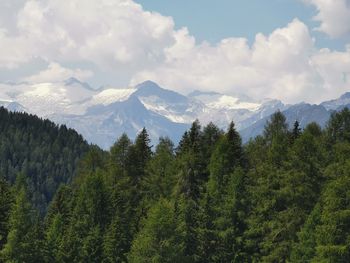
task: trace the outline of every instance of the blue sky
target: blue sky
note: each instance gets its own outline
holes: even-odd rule
[[[135,0],[147,10],[160,12],[161,14],[173,17],[176,23],[177,28],[186,26],[198,41],[208,41],[214,44],[224,38],[235,36],[248,38],[250,43],[254,42],[255,35],[260,32],[268,34],[277,28],[284,26],[297,17],[311,28],[317,27],[318,23],[312,19],[317,13],[315,6],[307,5],[300,0],[240,0],[219,0],[215,1],[211,0]],[[321,48],[326,47],[340,50],[344,49],[348,39],[332,39],[328,36],[322,33],[312,31],[312,35],[317,39],[316,46]]]
[[[0,5],[0,82],[23,82],[33,85],[44,82],[61,82],[70,77],[74,77],[89,83],[96,88],[103,86],[124,87],[133,86],[145,80],[152,80],[164,87],[186,94],[194,90],[213,91],[229,94],[244,94],[259,100],[267,97],[279,99],[289,103],[304,101],[317,103],[323,100],[337,97],[350,89],[350,0],[216,0],[68,0],[1,0]]]

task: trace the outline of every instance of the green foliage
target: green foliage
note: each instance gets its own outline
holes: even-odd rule
[[[12,192],[8,184],[4,179],[0,178],[0,251],[6,243],[7,241],[7,237],[9,229],[9,221],[11,209],[14,197]]]
[[[340,112],[333,113],[331,117],[327,126],[326,132],[329,140],[333,143],[336,142],[341,142],[346,141],[350,142],[350,111],[347,107]]]
[[[28,150],[24,144],[15,149],[1,148],[0,166],[5,177],[10,183],[0,179],[0,260],[7,262],[235,262],[350,262],[350,113],[347,109],[333,114],[325,130],[312,122],[302,131],[297,121],[289,131],[284,115],[277,111],[266,124],[264,133],[244,145],[232,122],[225,133],[210,122],[204,129],[196,120],[182,138],[176,149],[168,138],[161,138],[153,153],[147,130],[143,129],[133,142],[124,133],[107,153],[96,147],[88,147],[74,138],[62,148],[57,137],[61,136],[59,130],[69,137],[70,132],[61,127],[51,127],[49,122],[42,121],[26,115],[19,117],[0,110],[0,117],[27,123],[22,128],[32,136],[31,129],[44,137],[42,146],[39,139],[29,140]],[[55,175],[55,184],[46,200],[52,199],[44,219],[38,216],[35,207],[42,208],[39,197],[47,191],[45,181]],[[49,169],[44,173],[46,158],[30,157],[13,166],[13,159],[20,160],[23,151],[31,156],[41,152],[41,147],[47,158],[53,152],[60,163],[50,162],[56,170],[52,174]],[[70,152],[78,160],[84,151],[84,157],[78,162],[65,161],[64,156]],[[1,128],[8,137],[13,125],[6,124],[8,129]],[[35,172],[30,168],[34,159],[37,163]],[[67,173],[68,165],[73,173]],[[10,160],[10,166],[3,160]],[[39,166],[38,160],[45,162]]]
[[[39,209],[41,215],[44,215],[48,204],[52,199],[60,184],[71,182],[75,175],[77,166],[84,153],[88,150],[89,146],[78,133],[71,129],[67,129],[66,126],[58,126],[51,122],[25,113],[17,113],[9,112],[1,106],[0,111],[0,175],[12,184],[16,181],[17,176],[20,172],[26,176],[27,189],[30,199],[35,207]]]
[[[141,230],[134,240],[129,257],[129,262],[158,262],[160,263],[185,262],[184,249],[183,244],[184,240],[177,223],[177,217],[174,204],[164,199],[160,199],[150,210]]]
[[[349,200],[350,194],[350,163],[348,160],[340,169],[334,170],[338,173],[335,179],[330,182],[326,187],[323,193],[320,201],[321,207],[321,212],[320,221],[316,228],[316,254],[312,262],[326,261],[325,262],[350,262],[350,204]]]
[[[155,153],[153,157],[148,164],[146,168],[146,175],[143,181],[143,188],[147,195],[148,202],[156,201],[162,198],[168,198],[172,195],[173,187],[176,182],[175,172],[174,174],[176,162],[175,164],[174,146],[170,139],[166,138],[160,138],[159,143],[156,148]]]
[[[17,196],[14,204],[12,208],[9,220],[9,232],[7,238],[7,242],[0,254],[0,258],[7,262],[43,262],[44,254],[44,244],[41,232],[41,228],[37,222],[37,216],[29,201],[25,186],[21,186],[17,193]]]

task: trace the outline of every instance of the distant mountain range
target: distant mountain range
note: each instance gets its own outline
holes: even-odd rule
[[[214,92],[206,92],[196,91],[186,96],[163,88],[151,81],[144,82],[134,87],[126,88],[109,88],[93,89],[89,85],[73,78],[61,82],[36,84],[22,83],[0,83],[0,105],[5,107],[12,111],[25,111],[53,121],[59,124],[65,124],[81,133],[90,142],[96,144],[106,149],[110,147],[123,132],[133,139],[142,128],[146,127],[155,144],[160,136],[168,136],[175,142],[179,141],[184,131],[189,128],[192,122],[197,118],[204,125],[212,121],[224,130],[232,119],[245,141],[261,133],[266,122],[273,113],[278,110],[284,113],[290,126],[297,119],[304,128],[309,122],[317,122],[323,127],[329,118],[331,112],[339,110],[350,105],[350,92],[343,95],[340,98],[324,102],[318,105],[303,103],[288,105],[278,100],[268,99],[256,101],[244,96],[231,96]]]

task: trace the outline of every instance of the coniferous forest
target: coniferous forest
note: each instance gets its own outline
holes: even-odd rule
[[[108,152],[89,145],[74,131],[23,113],[11,113],[0,109],[0,261],[5,262],[233,262],[350,262],[350,111],[346,109],[333,114],[324,130],[313,122],[302,130],[297,122],[289,128],[282,113],[276,112],[266,124],[264,133],[243,145],[233,123],[224,131],[212,124],[201,127],[199,122],[195,121],[176,147],[168,138],[161,138],[156,146],[152,146],[146,129],[142,130],[133,142],[125,135],[121,136]]]

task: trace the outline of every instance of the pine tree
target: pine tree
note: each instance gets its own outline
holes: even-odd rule
[[[146,175],[143,181],[143,188],[146,193],[147,197],[147,202],[151,203],[160,199],[161,198],[170,198],[173,191],[174,186],[176,182],[176,167],[174,151],[174,146],[170,139],[166,138],[160,138],[159,142],[156,148],[155,154],[148,164],[146,168]]]
[[[341,142],[347,141],[350,142],[350,111],[348,108],[344,108],[342,111],[333,113],[327,125],[327,127],[326,131],[328,139],[330,143]]]
[[[91,262],[100,261],[102,260],[102,233],[107,228],[110,216],[109,197],[109,193],[104,181],[102,172],[98,172],[89,174],[85,177],[73,201],[74,205],[70,222],[65,235],[64,249],[66,249],[65,261]]]
[[[183,141],[181,151],[178,151],[177,156],[178,183],[175,188],[174,196],[175,200],[175,210],[178,217],[178,228],[183,238],[183,250],[185,258],[191,262],[200,262],[199,247],[199,238],[198,234],[200,206],[200,196],[207,178],[207,164],[203,162],[203,154],[201,142],[202,140],[202,134],[201,127],[198,120],[195,120]]]
[[[223,131],[219,129],[216,125],[211,122],[203,128],[201,145],[202,147],[203,154],[202,158],[205,163],[209,163],[212,153],[214,150],[218,141],[223,134]]]
[[[105,232],[103,243],[103,262],[127,262],[127,255],[130,249],[131,244],[133,237],[133,233],[132,224],[128,221],[130,217],[127,213],[128,209],[127,207],[119,208]],[[121,202],[119,205],[122,206]]]
[[[301,228],[317,201],[323,180],[322,171],[324,164],[324,155],[320,139],[314,136],[307,130],[301,134],[291,147],[287,148],[283,163],[277,163],[273,160],[267,160],[249,172],[250,182],[250,192],[252,204],[252,208],[251,215],[248,219],[249,228],[247,232],[249,242],[249,247],[255,249],[256,260],[266,262],[273,262],[279,260],[287,260],[290,255],[291,246],[292,242],[296,237],[295,233]]]
[[[268,146],[269,146],[268,155],[273,164],[279,167],[283,164],[282,163],[286,158],[287,151],[289,142],[288,141],[288,124],[286,123],[286,119],[284,115],[279,111],[278,111],[271,116],[271,120],[265,125],[264,136]]]
[[[30,200],[33,205],[40,213],[40,217],[44,217],[48,206],[60,184],[72,182],[76,174],[79,161],[90,147],[77,132],[64,126],[59,126],[47,120],[43,120],[33,115],[17,112],[11,112],[0,106],[0,173],[7,181],[11,186],[15,183],[19,174],[24,174],[26,178],[27,189]]]
[[[14,197],[12,192],[8,184],[4,179],[0,178],[0,251],[6,243],[9,229],[9,219]]]
[[[48,257],[49,261],[58,262],[64,261],[65,247],[65,236],[67,233],[68,227],[70,223],[72,214],[72,203],[71,203],[73,195],[72,194],[73,189],[67,186],[62,185],[58,190],[54,198],[49,207],[48,212],[45,219],[45,239],[47,246],[48,253]]]
[[[1,258],[7,262],[44,262],[43,250],[44,251],[43,245],[40,241],[42,237],[40,233],[40,229],[36,225],[35,213],[29,201],[25,186],[21,186],[18,190],[16,199],[10,215],[9,226],[10,226],[6,244],[1,252]]]
[[[117,177],[126,176],[127,174],[127,166],[129,162],[129,158],[130,150],[132,143],[126,134],[123,134],[113,146],[111,147],[110,152],[110,160],[109,164],[111,171],[112,169],[114,174],[113,179],[113,183],[115,184],[118,179]]]
[[[144,175],[144,169],[147,163],[150,159],[152,155],[152,149],[151,151],[152,146],[150,144],[150,139],[148,134],[145,128],[143,128],[136,138],[135,143],[135,150],[137,155],[138,153],[138,159],[137,159],[139,167],[139,172]]]
[[[183,237],[177,226],[175,210],[174,204],[164,199],[160,199],[150,210],[147,219],[145,220],[143,228],[133,241],[133,243],[129,258],[129,262],[155,262],[164,263],[188,262],[184,255],[183,246]]]
[[[293,128],[290,135],[291,139],[290,138],[292,144],[301,134],[301,132],[300,123],[296,120],[294,123]]]
[[[329,172],[336,174],[336,179],[333,180],[327,185],[325,190],[322,195],[321,202],[321,213],[320,222],[316,229],[316,254],[312,261],[313,262],[318,262],[322,261],[329,262],[350,262],[350,204],[349,200],[350,178],[350,163],[348,160],[346,163]]]
[[[292,249],[290,258],[291,262],[310,262],[312,258],[314,258],[316,251],[316,227],[320,224],[321,210],[320,204],[317,204],[314,208],[310,215],[309,215],[307,220],[298,234],[298,238],[297,242],[293,244],[293,248]]]

